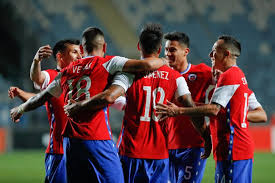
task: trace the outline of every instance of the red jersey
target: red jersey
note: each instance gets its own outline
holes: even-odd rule
[[[67,122],[67,117],[64,112],[63,105],[64,107],[64,96],[63,94],[58,98],[53,97],[48,101],[45,103],[46,107],[48,118],[50,129],[49,137],[50,135],[48,146],[45,153],[63,154],[63,142],[62,131],[64,128],[66,120]],[[49,69],[49,70],[42,71],[45,75],[45,80],[41,88],[42,90],[46,88],[54,79],[58,74],[58,71],[53,69]]]
[[[193,126],[189,116],[178,116],[170,119],[171,121],[169,124],[169,143],[168,145],[169,149],[177,149],[185,148],[204,147],[204,140]],[[196,103],[205,103],[207,97],[207,93],[209,90],[212,83],[212,79],[211,68],[205,64],[193,65],[189,63],[187,69],[180,74],[184,77],[186,81],[192,96],[193,101]]]
[[[157,70],[146,75],[137,75],[134,80],[133,83],[126,93],[127,103],[126,105],[122,128],[118,142],[119,150],[119,154],[123,156],[124,155],[132,158],[149,159],[164,159],[168,158],[167,129],[167,121],[159,121],[159,116],[156,115],[155,110],[155,106],[158,102],[162,103],[166,103],[167,100],[171,101],[176,97],[190,93],[183,77],[177,72],[166,66],[163,66]]]
[[[210,125],[211,132],[212,136],[213,146],[214,159],[218,161],[225,160],[240,160],[249,159],[253,158],[253,154],[254,144],[249,132],[248,129],[249,124],[247,120],[247,114],[249,107],[248,101],[252,92],[249,88],[244,74],[239,67],[233,66],[222,74],[218,80],[216,87],[211,100],[212,103],[216,103],[222,106],[221,110],[216,117],[211,118]]]
[[[106,88],[109,80],[116,71],[121,71],[125,63],[128,59],[121,57],[116,57],[112,56],[100,57],[97,56],[93,57],[87,57],[71,63],[69,66],[62,70],[59,76],[56,81],[48,90],[52,95],[57,96],[63,91],[64,95],[64,102],[66,106],[68,100],[72,99],[76,101],[81,101],[89,98],[99,93],[103,92]],[[111,130],[109,122],[109,114],[108,107],[105,108],[93,113],[83,116],[83,118],[76,121],[71,118],[68,118],[68,121],[65,126],[63,133],[64,136],[72,138],[77,138],[85,140],[111,140]]]

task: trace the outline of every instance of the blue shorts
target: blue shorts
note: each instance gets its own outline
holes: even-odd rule
[[[204,148],[187,148],[185,149],[181,149],[169,150],[169,179],[171,183],[191,182],[200,183],[202,179],[204,172],[206,161],[205,159],[201,159],[200,157],[204,152]]]
[[[168,173],[169,160],[167,159],[161,159],[157,160],[153,159],[141,159],[131,158],[126,156],[122,156],[120,157],[123,169],[125,180],[125,182],[130,183],[137,183],[141,182],[152,183],[167,183],[168,181]]]
[[[91,182],[114,183],[123,183],[124,181],[123,173],[120,161],[117,152],[117,148],[112,140],[85,140],[69,138],[65,137],[63,140],[64,144],[65,156],[67,175],[68,182],[78,183],[81,182]]]
[[[46,169],[45,183],[57,183],[55,182],[62,183],[66,183],[66,171],[65,162],[63,154],[54,154],[46,153],[45,158],[45,171]]]
[[[217,161],[216,165],[215,180],[216,183],[226,183],[230,182],[235,183],[251,183],[252,181],[252,168],[253,164],[252,159],[247,159],[249,160],[230,161],[232,160],[221,161]]]

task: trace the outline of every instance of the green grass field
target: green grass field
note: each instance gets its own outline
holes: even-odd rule
[[[4,154],[0,155],[0,183],[31,183],[44,182],[44,151],[16,151],[16,152]],[[253,172],[253,183],[270,183],[275,182],[275,154],[267,153],[255,153]],[[206,165],[204,177],[202,183],[214,183],[214,173],[215,165],[211,156]]]

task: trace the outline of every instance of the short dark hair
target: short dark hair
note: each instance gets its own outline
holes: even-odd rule
[[[56,59],[56,54],[59,52],[64,52],[67,47],[67,44],[71,44],[78,45],[80,44],[80,41],[76,39],[63,39],[65,40],[61,40],[57,42],[53,48],[53,54],[55,61]]]
[[[165,34],[164,37],[167,40],[173,41],[177,41],[181,44],[186,46],[188,49],[190,44],[189,42],[189,38],[186,34],[182,32],[178,32],[174,31],[175,32],[170,32]]]
[[[84,30],[82,34],[82,38],[85,38],[86,41],[83,46],[84,46],[85,50],[89,53],[93,51],[95,49],[99,48],[100,45],[99,44],[96,40],[96,39],[98,36],[102,36],[104,39],[104,34],[99,28],[95,27],[88,27],[88,28]]]
[[[233,53],[231,54],[237,57],[239,57],[241,53],[241,46],[240,42],[233,37],[228,35],[221,35],[223,36],[219,36],[218,39],[225,41],[224,42],[223,46],[227,49],[228,49]]]
[[[148,24],[146,24],[142,30],[139,37],[139,41],[141,48],[144,53],[149,54],[156,53],[159,49],[160,48],[162,43],[163,33],[162,28],[160,24],[150,23]]]

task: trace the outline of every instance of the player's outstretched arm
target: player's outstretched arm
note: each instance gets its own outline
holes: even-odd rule
[[[132,59],[127,61],[124,65],[123,69],[121,70],[124,72],[136,73],[138,72],[151,71],[156,70],[164,65],[167,65],[167,60],[163,58],[146,58],[143,60],[136,60]]]
[[[30,98],[36,95],[37,94],[33,93],[27,92],[17,87],[12,86],[8,91],[8,96],[12,99],[16,97],[20,98],[23,102],[25,102]]]
[[[124,95],[125,93],[124,89],[121,86],[113,84],[107,89],[105,91],[98,94],[86,100],[77,102],[72,101],[68,103],[68,104],[64,106],[64,110],[67,115],[68,116],[76,119],[80,119],[84,114],[90,114],[93,112],[103,108],[109,105],[109,104],[113,104],[117,98]]]
[[[20,117],[24,114],[22,113],[33,110],[41,106],[48,100],[53,96],[45,90],[32,97],[24,103],[10,110],[10,114],[12,121],[17,122],[21,121],[20,120],[19,121]]]
[[[202,106],[190,107],[179,107],[174,104],[170,102],[167,102],[167,104],[164,104],[158,103],[156,107],[157,114],[161,114],[164,116],[171,117],[179,115],[199,116],[216,116],[218,113],[220,109],[220,105],[216,104],[207,104]]]
[[[51,56],[52,52],[51,47],[49,45],[45,45],[45,46],[40,47],[37,52],[35,56],[34,57],[30,70],[30,79],[35,83],[41,87],[45,79],[45,75],[41,71],[41,61],[46,58],[49,58]]]
[[[261,107],[259,107],[253,110],[248,112],[247,116],[247,120],[250,122],[255,123],[263,123],[267,121],[267,116],[265,110]]]

